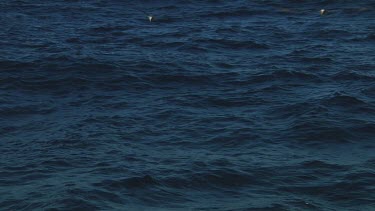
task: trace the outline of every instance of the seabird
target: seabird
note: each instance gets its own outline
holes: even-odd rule
[[[328,12],[324,9],[321,9],[320,11],[320,15],[324,15]]]
[[[147,17],[150,23],[151,22],[154,20],[154,17],[148,13],[145,12],[145,11],[138,9],[136,9],[136,10],[141,12],[145,14]]]

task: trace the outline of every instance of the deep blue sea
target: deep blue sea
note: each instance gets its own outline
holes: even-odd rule
[[[312,1],[292,0],[204,0],[159,1],[71,0],[1,0],[0,8],[0,210],[256,210],[294,211],[307,210],[375,210],[375,1],[323,0]],[[148,14],[153,16],[153,22],[148,21]]]

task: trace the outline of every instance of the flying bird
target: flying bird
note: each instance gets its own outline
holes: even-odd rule
[[[150,22],[154,21],[154,16],[142,10],[138,9],[135,9],[138,11],[144,13],[147,17],[149,21]]]

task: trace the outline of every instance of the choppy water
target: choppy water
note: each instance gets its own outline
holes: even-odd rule
[[[0,7],[0,210],[152,210],[156,209],[241,210],[375,210],[375,1],[370,1],[266,1],[225,0],[197,1],[142,1],[60,0],[56,1],[26,0],[2,0]],[[151,24],[140,10],[151,11],[156,20]],[[328,15],[318,15],[321,8],[327,9]]]

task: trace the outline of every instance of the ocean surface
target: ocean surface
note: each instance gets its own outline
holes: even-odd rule
[[[139,1],[71,0],[1,0],[0,8],[0,210],[278,210],[375,210],[375,1],[323,0],[314,1],[272,0]],[[326,9],[327,13],[321,17],[319,10]],[[150,22],[146,14],[154,16],[154,21]]]

